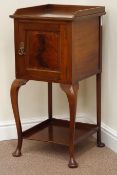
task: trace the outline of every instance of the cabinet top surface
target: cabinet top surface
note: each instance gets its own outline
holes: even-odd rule
[[[91,6],[73,5],[61,5],[51,4],[48,4],[44,5],[38,6],[23,8],[21,9],[17,9],[15,13],[9,17],[23,19],[44,19],[59,20],[57,19],[64,20],[73,20],[75,18],[85,16],[91,15],[95,15],[100,16],[105,14],[105,7],[101,6]]]

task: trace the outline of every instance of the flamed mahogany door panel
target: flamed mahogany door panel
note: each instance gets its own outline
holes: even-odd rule
[[[68,49],[67,46],[65,49],[65,44],[67,41],[67,30],[64,29],[64,25],[56,24],[38,23],[38,24],[33,22],[33,26],[30,22],[25,23],[21,22],[19,22],[19,32],[18,43],[16,51],[16,74],[17,78],[33,79],[49,81],[62,82],[67,81],[68,77],[67,70],[66,72],[68,65],[68,59],[66,54]],[[20,47],[23,42],[24,48],[24,54],[22,55],[17,54]],[[65,66],[62,65],[64,64]]]
[[[27,34],[27,47],[26,52],[28,53],[27,58],[27,67],[31,68],[31,69],[35,68],[38,69],[42,69],[51,70],[60,71],[60,55],[59,57],[60,51],[59,53],[60,47],[60,37],[58,32],[46,32],[32,31],[28,31]]]

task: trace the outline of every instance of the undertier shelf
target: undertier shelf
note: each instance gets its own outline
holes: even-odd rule
[[[70,122],[66,120],[62,120],[53,118],[52,120],[48,119],[41,123],[23,132],[23,138],[25,139],[41,141],[47,142],[51,142],[59,144],[66,145],[68,146],[69,144],[70,131],[69,126],[70,126]],[[84,123],[76,122],[75,136],[74,139],[75,139],[74,142],[76,144],[82,140],[95,133],[98,129],[97,125]]]

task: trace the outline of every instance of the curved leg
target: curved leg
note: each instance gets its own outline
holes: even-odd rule
[[[61,86],[62,90],[66,93],[68,100],[69,104],[70,116],[70,137],[69,148],[70,158],[68,166],[71,168],[74,168],[78,167],[78,163],[75,161],[74,152],[74,144],[75,128],[75,120],[76,114],[77,98],[78,87],[80,86],[77,85],[69,85],[61,84]]]
[[[96,83],[97,89],[96,87],[97,91],[97,124],[98,128],[97,135],[97,146],[100,147],[104,147],[105,145],[105,144],[101,142],[101,74],[97,74],[96,79]]]
[[[21,156],[22,140],[23,140],[22,137],[22,129],[21,125],[19,112],[18,101],[18,95],[19,89],[21,86],[26,84],[27,80],[17,79],[13,81],[11,88],[11,99],[12,107],[15,119],[17,130],[18,138],[18,142],[17,147],[14,153],[13,154],[14,157],[18,157]]]

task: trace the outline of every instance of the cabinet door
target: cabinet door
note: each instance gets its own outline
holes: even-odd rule
[[[18,27],[18,32],[16,32],[17,37],[16,48],[16,74],[17,78],[21,78],[39,80],[46,81],[63,82],[67,81],[69,72],[67,72],[68,68],[67,69],[68,65],[67,59],[68,61],[68,50],[66,32],[65,25],[56,24],[52,23],[36,22],[19,22]]]

